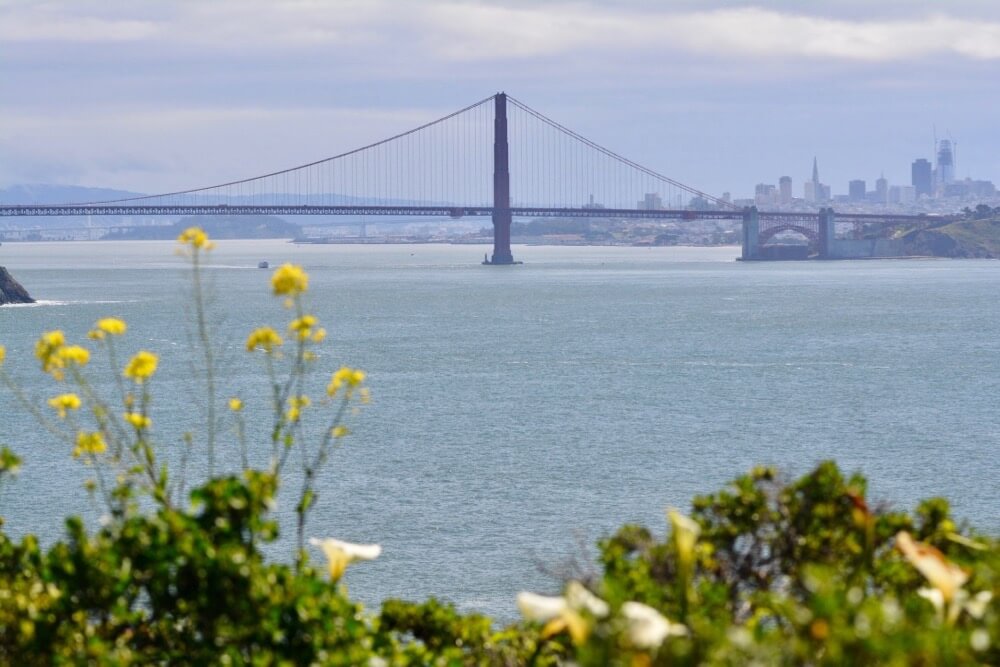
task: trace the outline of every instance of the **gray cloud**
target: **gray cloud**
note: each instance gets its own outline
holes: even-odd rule
[[[818,153],[832,183],[858,176],[874,178],[883,167],[896,182],[907,178],[909,159],[926,153],[932,123],[951,128],[961,139],[960,173],[989,177],[997,173],[996,130],[990,111],[1000,100],[994,81],[1000,53],[1000,3],[963,1],[934,4],[896,0],[874,3],[851,0],[727,2],[713,0],[566,2],[404,2],[384,0],[217,0],[213,2],[54,0],[45,3],[17,2],[0,5],[0,140],[8,157],[0,176],[8,182],[38,179],[48,163],[53,178],[146,191],[228,179],[322,157],[434,117],[502,88],[615,149],[702,188],[746,193],[757,180],[775,180],[780,173],[805,174],[813,153]]]

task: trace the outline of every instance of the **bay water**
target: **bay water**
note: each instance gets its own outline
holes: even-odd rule
[[[222,356],[222,397],[243,396],[253,434],[251,458],[266,463],[267,381],[262,362],[242,349],[249,330],[267,323],[283,330],[291,316],[269,292],[269,272],[257,269],[258,261],[301,263],[311,276],[308,304],[331,334],[317,363],[316,393],[342,363],[366,369],[373,398],[321,475],[318,498],[306,535],[383,544],[383,556],[348,572],[350,592],[372,606],[387,597],[448,599],[462,608],[512,618],[518,590],[556,591],[560,584],[549,571],[572,559],[586,566],[594,557],[593,543],[625,522],[639,522],[665,534],[665,507],[688,508],[692,495],[710,492],[755,464],[774,464],[791,477],[827,458],[870,477],[869,497],[904,509],[933,494],[949,496],[959,517],[993,533],[1000,532],[1000,263],[986,260],[916,260],[736,263],[737,248],[514,247],[522,266],[480,266],[481,245],[295,245],[281,241],[222,241],[209,258],[205,279]],[[0,259],[41,303],[32,307],[0,307],[0,343],[8,347],[6,367],[39,402],[60,391],[37,371],[32,345],[42,331],[58,328],[78,342],[100,317],[119,316],[130,324],[121,354],[145,348],[161,354],[161,367],[152,383],[154,427],[162,456],[179,469],[182,431],[203,429],[203,396],[194,380],[200,361],[190,325],[191,273],[170,242],[160,242],[4,243]],[[79,513],[95,528],[103,511],[82,489],[90,472],[4,394],[0,395],[0,439],[25,459],[21,476],[0,491],[0,513],[13,536],[35,531],[48,543],[63,536],[61,517]],[[297,484],[293,465],[276,507],[284,532],[271,557],[290,560]],[[220,455],[226,470],[238,469],[239,451],[226,421]],[[193,484],[206,475],[204,451],[196,445],[186,475]],[[108,378],[96,356],[88,372]]]

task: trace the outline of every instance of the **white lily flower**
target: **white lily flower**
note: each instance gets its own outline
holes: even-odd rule
[[[544,622],[561,615],[569,609],[566,599],[560,596],[545,596],[525,591],[519,592],[516,599],[518,608],[526,620]]]
[[[930,545],[914,541],[907,531],[900,531],[896,537],[896,546],[917,570],[921,572],[932,586],[941,592],[944,602],[950,602],[968,579],[968,574],[961,568],[947,559],[939,550]]]
[[[981,591],[968,600],[963,602],[964,609],[975,619],[981,619],[985,613],[987,608],[993,597],[992,592],[988,591]]]
[[[937,611],[939,615],[943,616],[944,612],[945,600],[941,591],[935,588],[922,587],[916,592],[919,596],[929,601]]]
[[[631,601],[623,604],[621,610],[623,616],[627,622],[627,635],[632,645],[641,649],[654,649],[658,647],[670,636],[685,636],[689,630],[684,625],[671,622],[656,610],[641,603]]]
[[[687,564],[693,561],[695,545],[702,529],[698,523],[674,509],[669,509],[668,518],[671,524],[673,537],[680,559]]]
[[[566,590],[565,599],[569,607],[575,610],[585,610],[597,618],[602,618],[607,616],[610,610],[608,604],[593,594],[584,586],[579,582],[574,580],[569,583]]]
[[[358,544],[346,542],[330,538],[323,539],[311,538],[310,544],[320,547],[328,561],[331,579],[336,582],[341,578],[347,566],[356,560],[373,560],[381,554],[382,548],[377,544]]]

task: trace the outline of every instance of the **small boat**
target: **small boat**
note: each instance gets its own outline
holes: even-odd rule
[[[257,266],[257,268],[262,269],[268,269],[269,265],[268,261],[260,261]]]

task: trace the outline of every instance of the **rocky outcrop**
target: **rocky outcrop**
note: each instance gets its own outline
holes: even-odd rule
[[[0,267],[0,306],[10,304],[34,303],[35,301],[18,281],[14,279],[4,267]]]

